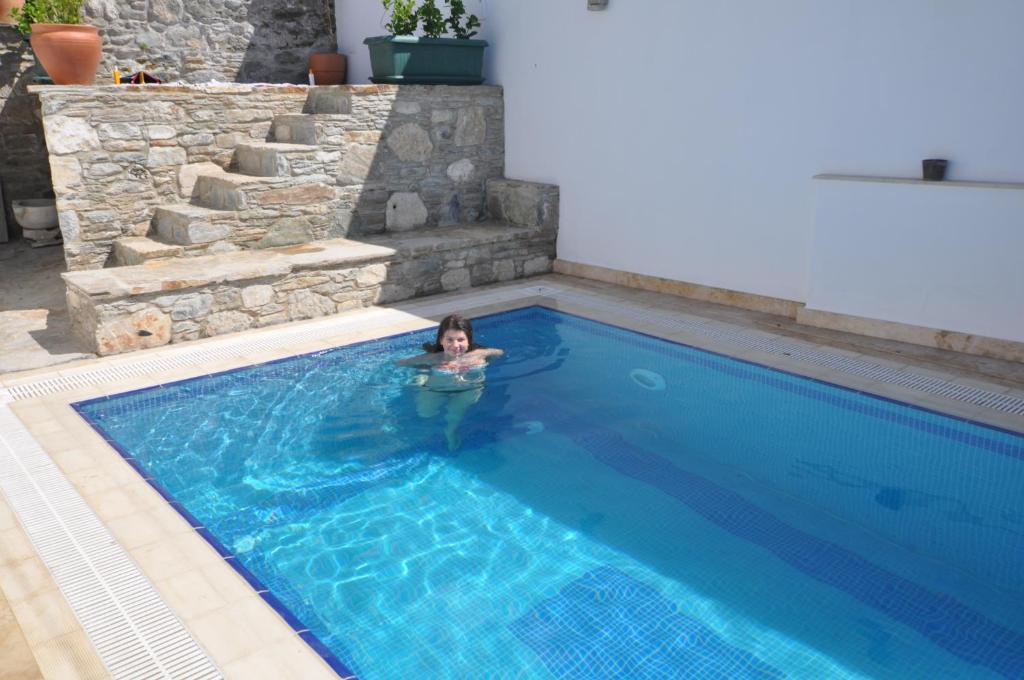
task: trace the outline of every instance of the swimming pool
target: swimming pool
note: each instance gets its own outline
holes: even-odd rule
[[[1015,435],[534,306],[477,320],[477,338],[509,353],[488,369],[487,386],[460,426],[461,447],[448,451],[442,415],[420,418],[413,371],[395,368],[389,360],[411,354],[431,331],[381,340],[75,405],[248,578],[322,656],[364,678],[443,677],[814,677],[1021,677],[1024,666],[1024,438]]]

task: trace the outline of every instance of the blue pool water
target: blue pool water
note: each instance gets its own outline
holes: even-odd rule
[[[477,319],[477,340],[508,352],[487,369],[486,386],[459,426],[460,446],[449,451],[444,408],[423,411],[415,370],[393,366],[432,334],[424,331],[84,403],[75,406],[226,556],[338,671],[366,678],[1024,678],[1024,437],[537,307]]]

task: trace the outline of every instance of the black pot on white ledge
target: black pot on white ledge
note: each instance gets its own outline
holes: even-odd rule
[[[928,181],[940,181],[944,180],[948,162],[946,159],[923,159],[922,164],[923,180]]]

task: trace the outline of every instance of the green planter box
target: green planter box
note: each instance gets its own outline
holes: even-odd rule
[[[426,38],[410,36],[381,36],[366,38],[363,43],[369,46],[372,72],[371,81],[375,83],[402,84],[430,84],[475,85],[483,83],[483,56],[487,41],[444,38]]]

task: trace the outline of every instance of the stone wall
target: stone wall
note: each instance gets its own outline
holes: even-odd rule
[[[104,54],[98,82],[108,78],[115,66],[129,72],[144,68],[152,71],[166,82],[181,80],[194,83],[214,81],[233,82],[306,83],[309,52],[336,51],[332,0],[87,0],[83,12],[86,22],[99,27],[104,41]]]
[[[236,282],[214,282],[190,289],[99,303],[73,285],[68,285],[67,300],[74,334],[97,354],[108,355],[299,320],[318,317],[372,304],[380,298],[380,285],[386,275],[385,264],[367,264],[296,272],[280,277],[269,276]]]
[[[115,66],[128,74],[143,68],[158,75],[165,82],[229,82],[306,83],[308,55],[313,52],[336,51],[332,0],[87,0],[83,9],[83,21],[100,27],[103,40],[103,56],[96,83],[110,82]],[[36,97],[26,95],[25,88],[36,73],[32,52],[13,27],[0,25],[0,173],[8,216],[11,198],[39,198],[50,192],[50,181]]]
[[[27,44],[12,27],[0,25],[0,184],[3,190],[4,202],[0,209],[6,211],[7,224],[13,238],[20,230],[13,222],[9,203],[14,199],[43,197],[51,188],[50,174],[37,96],[26,92],[34,73],[34,58]]]
[[[182,202],[182,195],[191,192],[193,177],[180,171],[183,164],[209,162],[228,165],[238,142],[265,140],[275,114],[301,111],[309,88],[297,86],[107,86],[87,87],[38,86],[32,89],[40,95],[54,187],[69,270],[105,267],[116,237],[146,235],[156,206]]]
[[[69,270],[106,267],[117,238],[149,235],[154,211],[161,205],[205,200],[201,191],[192,192],[203,162],[233,171],[237,145],[269,139],[315,145],[320,152],[289,169],[334,188],[334,198],[318,195],[317,202],[332,205],[333,224],[310,233],[313,238],[409,230],[477,221],[484,212],[484,187],[487,180],[502,176],[504,163],[503,98],[498,87],[390,86],[345,86],[327,87],[248,85],[39,87],[54,184]],[[273,233],[274,211],[261,204],[256,212],[239,209],[234,219],[243,221],[231,246],[281,245],[280,241],[262,239],[265,233]],[[294,186],[282,200],[302,200],[303,186]]]

